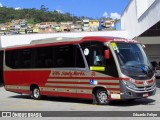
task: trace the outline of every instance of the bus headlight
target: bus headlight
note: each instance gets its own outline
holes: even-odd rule
[[[125,85],[129,88],[134,90],[138,90],[138,88],[132,83],[128,81],[124,80],[122,80],[123,84]]]

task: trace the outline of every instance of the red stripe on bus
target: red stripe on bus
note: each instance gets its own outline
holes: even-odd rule
[[[44,95],[54,96],[58,96],[59,98],[59,96],[64,97],[70,97],[77,98],[77,94],[76,93],[64,92],[59,92],[45,91],[41,91],[41,94]]]
[[[93,89],[94,86],[92,87],[93,86],[89,87],[84,87],[72,86],[55,86],[57,85],[50,86],[46,85],[46,87],[53,88],[64,88],[77,89],[91,89],[89,90]]]
[[[152,81],[154,80],[150,80],[146,82],[151,83],[154,82]]]
[[[136,84],[143,84],[143,82],[141,81],[135,81]]]
[[[58,96],[69,97],[82,98],[92,99],[92,94],[88,94],[78,93],[74,93],[62,92],[58,92]]]
[[[69,82],[55,81],[50,81],[47,83],[52,83],[65,84],[81,84],[90,85],[90,82]],[[110,83],[98,82],[98,84],[103,85],[119,85],[119,83]]]
[[[55,86],[57,85],[50,86],[46,85],[46,87],[53,88],[63,88],[61,89],[66,88],[70,89],[68,88],[73,89],[85,89],[92,90],[95,86],[88,87],[84,87],[72,86]],[[106,88],[106,90],[111,90],[120,91],[120,88]]]
[[[34,70],[26,71],[28,70],[23,71],[22,70],[18,71],[4,71],[4,77],[6,86],[7,85],[20,85],[27,86],[34,83],[39,84],[37,85],[41,86],[45,84],[47,80],[49,75],[50,75],[51,70]]]
[[[100,80],[130,80],[127,78],[121,78],[107,77],[49,77],[49,79],[87,79]]]
[[[76,93],[62,92],[55,92],[45,91],[41,91],[41,94],[44,95],[57,96],[67,97],[78,98],[83,98],[92,99],[92,94],[88,94],[84,93],[86,94],[82,93]]]
[[[20,93],[30,94],[30,91],[28,90],[17,89],[7,88],[6,90],[11,92]]]
[[[77,96],[77,98],[81,98],[92,99],[92,94],[88,94],[78,93]]]

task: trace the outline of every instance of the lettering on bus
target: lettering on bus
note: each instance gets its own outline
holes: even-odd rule
[[[51,76],[60,76],[67,77],[80,76],[85,76],[85,73],[81,71],[52,71]]]

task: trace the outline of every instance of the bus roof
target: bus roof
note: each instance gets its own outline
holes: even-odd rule
[[[35,40],[31,41],[31,44],[43,44],[52,43],[67,42],[76,42],[80,43],[86,41],[92,41],[90,40],[95,41],[108,42],[112,41],[127,42],[138,42],[134,40],[130,40],[123,38],[114,37],[100,36],[89,36],[87,37],[58,37],[43,39]]]
[[[112,37],[102,36],[88,36],[86,37],[71,37],[73,38],[69,37],[58,37],[50,38],[35,40],[31,41],[31,43],[26,45],[16,46],[12,46],[5,49],[7,50],[20,49],[27,48],[38,47],[45,46],[49,46],[53,44],[54,45],[74,44],[78,43],[76,44],[81,43],[87,41],[93,41],[108,42],[113,42],[111,41],[115,42],[113,41],[118,42],[125,42],[138,43],[137,41],[133,40],[129,40],[125,38]]]
[[[31,44],[41,44],[52,43],[63,42],[67,42],[78,41],[82,39],[82,37],[53,37],[55,38],[50,38],[35,40],[31,41],[30,45]]]

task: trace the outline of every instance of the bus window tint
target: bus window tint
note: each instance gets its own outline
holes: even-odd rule
[[[6,55],[5,58],[6,56],[5,62],[6,60],[6,65],[9,67],[13,68],[17,68],[18,66],[18,51],[6,51]]]
[[[105,43],[93,41],[91,42],[85,42],[81,44],[81,46],[82,48],[86,59],[89,67],[94,66],[105,67],[105,70],[103,71],[98,71],[97,69],[97,73],[98,72],[109,75],[109,76],[118,77],[118,73],[115,61],[111,52],[110,51],[110,56],[111,56],[109,60],[108,58],[108,60],[104,58],[104,50],[105,50],[109,49],[103,44]]]
[[[53,63],[54,62],[53,57],[53,47],[44,47],[40,48],[36,48],[35,55],[35,66],[33,67],[38,68],[52,68],[54,66]]]
[[[75,63],[76,61],[75,66],[78,68],[85,68],[85,65],[84,60],[82,56],[82,54],[79,47],[77,45],[75,52],[76,50],[75,59]]]
[[[7,51],[6,54],[6,65],[12,68],[18,68],[16,69],[25,68],[31,68],[32,61],[31,60],[31,50],[29,49],[24,49],[22,50]]]
[[[102,47],[91,47],[92,51],[92,55],[91,59],[92,61],[91,65],[96,66],[104,66],[105,65],[104,62],[104,57],[103,53],[104,51]]]
[[[82,43],[81,46],[83,50],[85,56],[88,64],[90,66],[105,66],[104,55],[104,51],[106,48],[102,42],[84,42],[86,43]]]
[[[23,50],[19,51],[20,56],[19,54],[20,58],[19,59],[19,65],[20,63],[19,68],[31,68],[32,61],[31,60],[31,50],[29,49],[25,49],[27,50]]]
[[[79,45],[66,45],[62,46],[56,46],[42,47],[27,49],[23,49],[10,51],[6,51],[6,65],[11,68],[16,69],[21,69],[26,68],[24,69],[43,68],[85,68],[85,66],[83,58],[79,47],[77,46]]]
[[[78,46],[74,45],[68,45],[64,46],[57,46],[55,49],[55,57],[56,55],[55,67],[67,68],[66,67],[72,68],[74,67],[83,68],[85,67],[81,52]]]

